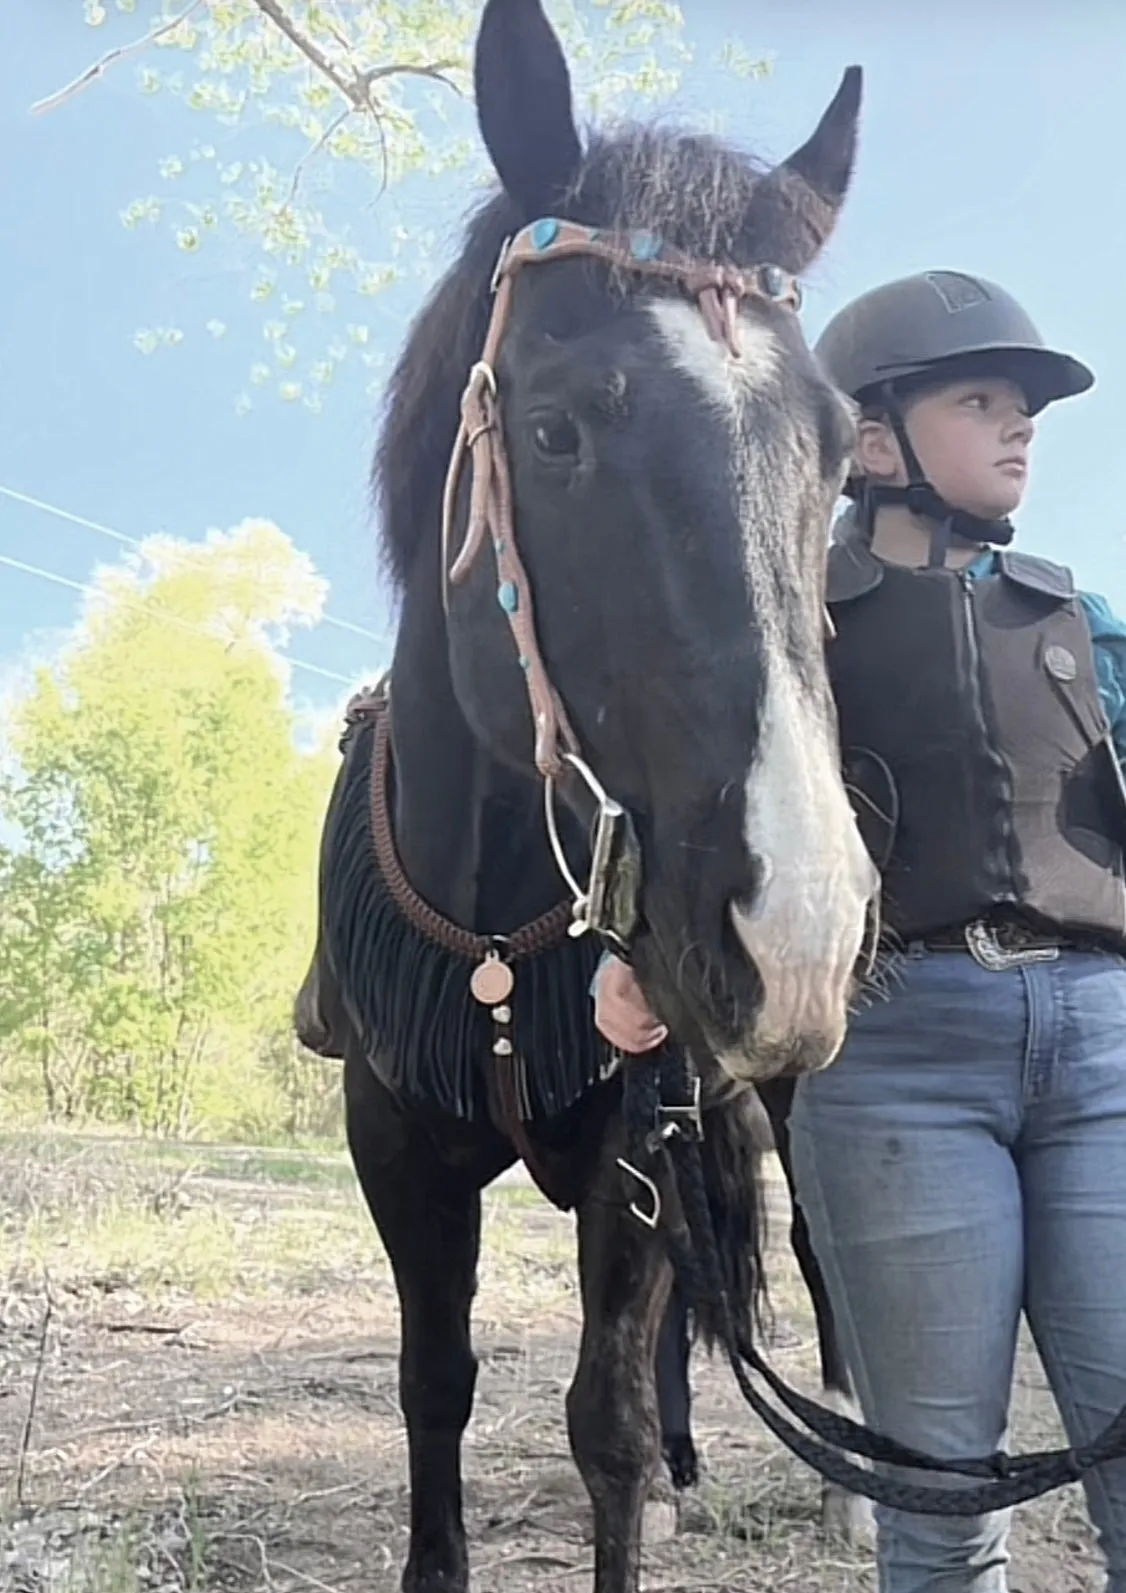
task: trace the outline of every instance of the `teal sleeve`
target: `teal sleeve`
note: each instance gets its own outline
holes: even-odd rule
[[[1080,598],[1091,632],[1098,687],[1120,763],[1126,772],[1126,624],[1115,615],[1104,598],[1096,594],[1081,593]]]
[[[596,996],[597,984],[603,970],[607,964],[613,957],[613,953],[608,950],[604,950],[590,982],[589,989],[589,993],[592,998]]]

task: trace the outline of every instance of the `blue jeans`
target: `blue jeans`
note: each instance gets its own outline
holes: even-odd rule
[[[796,1184],[867,1422],[888,1436],[944,1458],[988,1454],[1005,1443],[1020,1316],[1026,1316],[1071,1442],[1088,1442],[1126,1403],[1126,957],[1066,951],[1054,962],[989,973],[967,954],[911,948],[899,963],[888,1000],[877,998],[855,1016],[843,1053],[827,1071],[800,1081],[791,1121]],[[1008,1514],[944,1519],[877,1509],[880,1593],[1006,1593]],[[1087,1504],[1109,1566],[1107,1593],[1126,1593],[1126,1462],[1114,1462],[1085,1478]]]

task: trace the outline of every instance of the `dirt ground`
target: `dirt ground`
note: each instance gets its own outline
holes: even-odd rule
[[[343,1158],[10,1135],[0,1141],[0,1583],[4,1593],[309,1593],[394,1593],[406,1547],[405,1449],[396,1398],[396,1304],[388,1270]],[[584,1494],[567,1453],[562,1398],[572,1371],[578,1324],[571,1224],[518,1184],[489,1193],[475,1335],[481,1365],[475,1414],[465,1442],[468,1523],[477,1593],[589,1593],[591,1556]],[[816,1480],[769,1437],[741,1403],[729,1374],[701,1356],[694,1362],[695,1428],[707,1475],[691,1496],[653,1509],[644,1585],[653,1593],[873,1593],[871,1552],[841,1553],[818,1537]],[[1078,1491],[1070,1488],[1020,1512],[1011,1582],[1014,1593],[1094,1593],[1103,1583]],[[816,1390],[811,1312],[786,1250],[776,1246],[771,1263],[779,1370]],[[1015,1439],[1020,1448],[1060,1441],[1039,1366],[1026,1346],[1019,1367]],[[784,1195],[775,1191],[775,1234],[785,1235]]]

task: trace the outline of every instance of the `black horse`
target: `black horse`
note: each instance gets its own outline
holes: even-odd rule
[[[592,1026],[589,990],[600,943],[568,926],[623,934],[644,989],[702,1073],[706,1175],[740,1308],[750,1311],[758,1278],[754,1084],[828,1064],[839,1045],[875,880],[843,789],[823,655],[822,579],[828,524],[852,441],[850,412],[818,372],[796,322],[796,280],[830,235],[852,171],[860,73],[851,69],[810,141],[773,171],[716,140],[643,125],[579,140],[565,59],[537,0],[488,0],[476,45],[478,122],[502,188],[473,215],[461,253],[413,325],[394,376],[376,464],[384,552],[402,603],[389,687],[354,706],[322,842],[318,948],[297,1005],[298,1034],[319,1052],[343,1056],[348,1142],[363,1191],[392,1264],[401,1303],[401,1398],[408,1435],[411,1503],[405,1593],[465,1593],[468,1575],[459,1450],[476,1383],[470,1329],[483,1188],[520,1155],[550,1198],[576,1211],[584,1329],[567,1409],[572,1450],[593,1502],[596,1593],[636,1593],[643,1505],[661,1454],[654,1358],[671,1275],[662,1242],[629,1214],[637,1189],[624,1172],[621,1071]],[[564,867],[579,901],[560,900]]]

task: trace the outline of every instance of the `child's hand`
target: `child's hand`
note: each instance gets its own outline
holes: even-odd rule
[[[604,962],[597,975],[594,992],[594,1014],[596,1026],[608,1041],[624,1053],[641,1053],[653,1049],[667,1039],[668,1029],[657,1020],[648,1005],[631,968],[619,959],[611,956]]]

